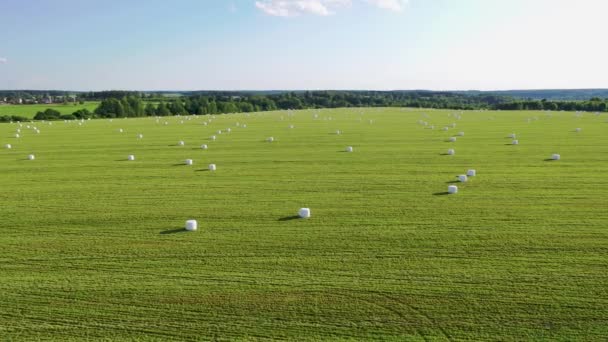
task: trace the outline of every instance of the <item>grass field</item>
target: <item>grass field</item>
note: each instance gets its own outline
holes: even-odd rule
[[[55,339],[160,340],[246,340],[269,339],[312,340],[564,340],[605,341],[608,337],[608,125],[606,115],[532,112],[464,112],[459,121],[448,111],[385,109],[320,110],[315,120],[312,111],[280,112],[215,116],[208,126],[201,124],[210,117],[184,118],[92,120],[82,123],[36,123],[40,135],[23,125],[21,138],[13,138],[18,124],[0,124],[0,144],[12,143],[13,149],[0,149],[0,336],[9,340]],[[449,184],[471,167],[478,175],[459,187],[458,195],[444,195]],[[199,220],[199,232],[185,232],[179,229],[188,218]],[[307,220],[293,218],[300,207],[311,207],[312,217]],[[517,133],[520,145],[510,145],[509,133]],[[462,130],[465,134],[452,144],[446,140]],[[561,153],[562,161],[547,161],[552,153]],[[457,127],[446,132],[439,129],[455,121]],[[206,171],[208,163],[217,163],[217,172]],[[194,160],[194,166],[182,165],[186,157]],[[448,148],[456,148],[455,156],[444,155]],[[418,120],[428,121],[435,129],[418,124]],[[349,145],[354,147],[354,153],[342,152]],[[126,161],[128,154],[136,155],[136,161]],[[31,152],[37,160],[26,160]],[[215,133],[230,127],[232,132]]]
[[[82,105],[77,103],[63,104],[37,104],[15,105],[0,105],[0,116],[9,115],[22,116],[20,117],[33,118],[39,111],[43,111],[50,107],[58,111],[62,114],[71,114],[80,109],[87,109],[92,112],[96,109],[100,102],[90,101],[92,102],[86,102]]]

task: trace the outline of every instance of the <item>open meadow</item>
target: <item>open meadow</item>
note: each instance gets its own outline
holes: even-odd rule
[[[9,340],[62,340],[105,339],[114,341],[149,340],[354,340],[371,339],[398,340],[606,340],[608,336],[608,114],[566,112],[417,110],[397,108],[351,108],[202,116],[22,123],[0,123],[0,336]],[[199,231],[187,232],[182,229],[187,219],[198,219]],[[312,218],[300,219],[295,216],[301,207],[311,208]],[[455,182],[471,168],[477,171],[465,184]],[[458,194],[446,195],[448,185],[458,185]],[[510,134],[515,132],[519,145],[513,145]],[[210,163],[217,164],[217,171],[207,170]],[[552,154],[560,154],[562,160],[551,160]]]
[[[80,109],[86,109],[92,112],[96,109],[99,104],[99,101],[90,101],[83,104],[76,103],[60,104],[62,103],[54,104],[32,104],[10,105],[0,105],[0,116],[10,115],[28,118],[32,118],[40,111],[44,111],[49,108],[59,111],[62,115],[71,114]]]

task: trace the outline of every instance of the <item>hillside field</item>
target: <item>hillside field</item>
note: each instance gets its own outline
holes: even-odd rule
[[[0,116],[9,115],[22,116],[20,117],[33,118],[39,111],[43,111],[49,108],[54,109],[58,111],[62,114],[71,114],[80,109],[87,109],[92,112],[96,109],[100,102],[92,101],[82,104],[75,103],[63,104],[35,104],[13,105],[0,105]]]
[[[204,116],[101,120],[44,123],[0,124],[0,337],[9,340],[63,340],[102,339],[116,341],[149,340],[412,340],[418,341],[487,340],[516,341],[524,340],[605,341],[608,337],[608,114],[562,112],[483,112],[364,108]],[[183,231],[186,219],[198,219],[198,232]],[[478,172],[465,183],[453,183],[470,168]],[[295,218],[300,207],[311,208],[311,219]],[[448,185],[458,185],[458,194],[446,195]],[[520,145],[511,145],[510,133],[516,133]],[[549,160],[554,152],[562,155],[559,161]],[[209,163],[217,164],[216,172],[206,170]],[[183,165],[186,158],[194,159],[193,166]],[[455,156],[445,155],[449,148],[455,149]],[[455,122],[456,128],[441,130]],[[19,127],[21,138],[13,137]]]

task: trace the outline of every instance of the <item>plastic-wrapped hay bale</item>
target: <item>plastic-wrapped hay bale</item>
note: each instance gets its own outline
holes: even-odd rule
[[[185,144],[185,142],[183,141],[179,141],[178,144],[180,146],[184,146]]]
[[[201,147],[201,149],[205,150],[209,148],[208,147],[206,144],[202,144]]]
[[[209,164],[208,167],[209,171],[216,171],[216,164]]]
[[[460,132],[459,131],[458,136],[464,136],[465,133],[464,132]]]
[[[231,132],[231,128],[227,128],[226,131],[226,132],[230,133]]]
[[[28,160],[35,160],[35,155],[31,154],[29,155],[28,156]]]
[[[143,139],[143,134],[138,134],[137,137],[139,139]]]
[[[247,128],[247,125],[245,124],[242,125],[243,128]]]
[[[450,185],[449,187],[448,185],[448,194],[457,194],[458,192],[458,187],[454,185]]]
[[[448,131],[449,129],[449,127],[445,127],[444,126],[443,131]]]
[[[221,130],[220,130],[219,130],[216,132],[218,135],[223,133],[222,132]]]
[[[455,155],[455,150],[453,149],[448,149],[447,154],[450,155]]]
[[[118,130],[119,133],[123,133],[123,129],[121,128],[119,129]]]
[[[451,126],[451,128],[456,128],[456,123],[452,123]]]
[[[461,182],[467,182],[468,180],[468,179],[467,175],[459,175],[458,177],[458,181]]]
[[[126,158],[130,161],[134,161],[135,160],[135,156],[133,155],[128,155],[128,158]]]
[[[18,134],[15,134],[15,138],[20,138],[20,134],[16,133]]]
[[[274,141],[274,137],[268,137],[267,140],[267,142],[273,142]]]
[[[450,137],[449,140],[449,142],[456,142],[457,140],[457,138],[455,137]]]
[[[513,140],[512,143],[512,145],[518,145],[519,144],[518,140]]]
[[[12,147],[12,145],[10,144],[6,144],[5,147],[7,149],[11,149]]]
[[[214,141],[216,140],[216,136],[214,134],[212,137],[211,135],[211,140]]]
[[[582,129],[580,128],[576,128],[576,132],[581,132]]]
[[[560,160],[561,158],[560,154],[553,154],[551,158],[553,160]]]
[[[340,130],[336,130],[335,134],[338,135],[342,134],[341,133],[341,131]]]
[[[197,221],[195,220],[187,220],[185,224],[185,229],[188,231],[196,231],[198,228]]]
[[[193,160],[191,159],[186,159],[185,162],[186,165],[193,165]]]
[[[345,150],[347,152],[353,152],[353,147],[351,146],[347,146]]]
[[[517,134],[513,133],[509,135],[509,138],[514,139],[516,139],[516,135]]]
[[[300,208],[298,214],[298,215],[300,218],[304,218],[306,219],[311,217],[311,212],[309,208]]]
[[[476,170],[474,169],[469,169],[467,172],[467,176],[469,177],[473,177],[476,176]]]

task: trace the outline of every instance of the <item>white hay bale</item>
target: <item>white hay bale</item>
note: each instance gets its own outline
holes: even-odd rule
[[[267,142],[273,142],[274,140],[274,138],[272,137],[268,137],[267,140]]]
[[[459,175],[458,177],[458,181],[461,182],[467,182],[468,180],[468,179],[467,175]]]
[[[16,133],[18,134],[15,134],[15,138],[20,138],[20,134]]]
[[[347,152],[353,152],[353,147],[351,146],[347,146],[345,150]]]
[[[450,155],[455,155],[455,150],[453,149],[448,149],[447,154]]]
[[[582,129],[580,128],[576,128],[576,132],[581,132]]]
[[[470,169],[468,170],[467,171],[467,177],[472,177],[476,176],[476,170],[474,169]]]
[[[185,224],[185,229],[188,231],[196,231],[198,228],[197,221],[195,220],[187,220]]]
[[[451,126],[451,128],[456,128],[456,123],[452,123]]]
[[[134,161],[135,160],[135,156],[133,155],[128,155],[128,158],[126,158],[130,161]]]
[[[186,159],[185,161],[185,165],[193,165],[193,160],[191,159]]]
[[[35,160],[35,155],[31,154],[29,155],[28,156],[28,160]]]
[[[465,133],[464,132],[460,132],[459,131],[458,136],[464,136]]]
[[[211,140],[214,141],[216,140],[216,136],[214,134],[212,137],[211,135]]]
[[[335,134],[338,135],[342,134],[341,133],[341,131],[340,130],[336,130]]]
[[[223,133],[222,132],[221,130],[220,130],[219,130],[216,132],[218,135]]]
[[[139,139],[143,139],[143,134],[138,134],[137,137]]]
[[[291,129],[294,129],[295,126],[293,125],[289,125],[290,130]]]
[[[456,142],[457,140],[457,138],[455,137],[450,137],[449,140],[449,142]]]
[[[216,171],[216,164],[209,164],[208,167],[209,171]]]
[[[202,147],[200,148],[204,150],[208,149],[208,148],[207,144],[203,144],[199,147]]]
[[[514,139],[516,139],[516,135],[517,134],[513,133],[509,135],[509,138]]]
[[[553,154],[551,158],[553,160],[560,160],[561,158],[560,154]]]
[[[458,192],[458,187],[454,185],[450,185],[449,187],[448,185],[448,194],[457,194]]]
[[[432,126],[431,124],[430,129],[434,130],[435,126],[433,124]]]
[[[5,147],[7,149],[11,149],[12,147],[12,145],[10,144],[6,144]]]
[[[449,126],[448,128],[447,126],[442,129],[444,131],[448,131],[449,130]]]
[[[35,130],[36,134],[40,134],[40,130],[36,129],[38,130]]]
[[[226,131],[226,132],[230,133],[231,132],[231,128],[227,128]]]
[[[124,130],[121,128],[119,129],[118,130],[119,133],[123,133]]]
[[[179,141],[178,144],[180,146],[184,146],[185,144],[185,142],[183,141]]]
[[[242,125],[243,128],[247,128],[247,125],[245,124]]]
[[[518,140],[513,140],[512,143],[512,145],[518,145],[519,144]]]
[[[309,208],[300,208],[298,212],[298,216],[301,218],[302,218],[306,219],[311,217],[311,212]]]
[[[21,130],[20,129],[16,129],[16,133],[21,133]]]

